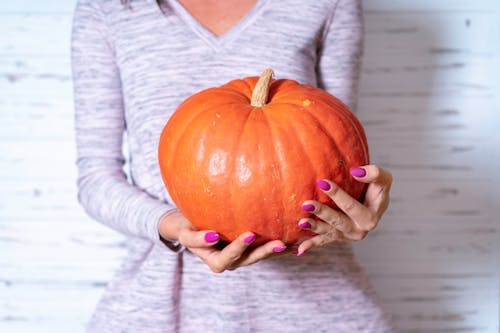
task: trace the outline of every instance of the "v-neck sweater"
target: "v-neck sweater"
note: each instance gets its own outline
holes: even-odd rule
[[[302,257],[282,256],[216,275],[197,257],[188,251],[174,251],[159,240],[158,225],[161,216],[175,208],[162,182],[157,159],[158,140],[163,127],[180,102],[195,92],[238,78],[259,75],[264,68],[273,67],[276,77],[292,79],[325,89],[354,109],[362,54],[362,25],[360,0],[259,0],[246,16],[222,36],[217,37],[199,23],[176,0],[167,0],[160,9],[155,0],[133,0],[128,10],[117,0],[80,0],[75,9],[72,36],[72,62],[74,89],[79,201],[89,215],[98,221],[128,236],[126,244],[128,250],[123,263],[106,289],[88,325],[88,332],[242,332],[390,332],[391,328],[379,304],[374,290],[355,258],[350,245],[340,244],[314,249]],[[131,173],[129,178],[123,170],[124,163]]]

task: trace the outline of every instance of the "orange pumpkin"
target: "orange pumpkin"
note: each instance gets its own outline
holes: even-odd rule
[[[309,215],[301,209],[303,201],[309,199],[317,200],[335,207],[333,203],[316,185],[317,179],[331,179],[357,199],[362,195],[364,184],[354,181],[348,169],[369,163],[367,141],[362,126],[345,104],[323,90],[285,79],[272,80],[272,70],[266,70],[261,77],[249,77],[232,81],[217,88],[206,89],[186,99],[178,108],[164,127],[159,144],[159,161],[162,177],[171,197],[182,213],[199,229],[218,231],[224,240],[231,241],[245,231],[252,231],[259,236],[254,245],[277,238],[290,245],[310,233],[300,230],[297,225],[299,219]]]

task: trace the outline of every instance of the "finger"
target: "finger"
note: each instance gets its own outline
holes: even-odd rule
[[[315,220],[311,218],[301,218],[298,223],[298,227],[303,230],[306,230],[311,231],[317,234],[322,234],[326,233],[330,230],[332,229],[332,225],[329,224],[325,222],[319,220]]]
[[[373,183],[368,185],[365,195],[364,203],[366,207],[372,211],[375,218],[379,219],[388,208],[390,199],[389,200],[390,195],[386,187],[375,183]]]
[[[323,238],[323,241],[328,242],[328,238],[331,238],[333,235],[333,239],[338,240],[345,240],[358,241],[364,239],[368,233],[368,231],[362,230],[357,228],[353,228],[351,232],[347,233],[343,233],[336,229],[332,230],[332,226],[322,221],[315,220],[306,218],[300,220],[298,224],[300,229],[312,231],[318,235],[326,235],[327,238]],[[331,235],[333,231],[335,234]]]
[[[248,232],[240,235],[240,236],[230,243],[220,251],[215,251],[210,253],[205,257],[201,257],[204,262],[209,266],[213,272],[220,273],[226,270],[233,265],[237,261],[241,258],[248,247],[255,239],[256,235],[250,232]]]
[[[261,260],[271,257],[281,255],[290,251],[286,245],[281,241],[275,240],[266,243],[254,249],[250,252],[238,262],[236,264],[233,268],[251,265]]]
[[[217,232],[213,231],[200,231],[193,228],[184,228],[179,231],[178,239],[181,244],[186,247],[191,248],[210,247],[216,244],[220,240],[220,236]]]
[[[320,203],[316,201],[308,200],[302,204],[302,209],[319,217],[323,221],[328,224],[332,226],[336,229],[344,233],[348,233],[352,231],[355,226],[352,220],[351,222],[343,213],[339,212],[328,206]]]
[[[221,252],[218,250],[214,247],[210,247],[206,248],[200,247],[196,248],[194,247],[192,248],[188,248],[190,252],[196,255],[197,256],[208,266],[210,261],[207,259],[210,258],[214,253]]]
[[[391,173],[387,170],[383,168],[376,165],[364,165],[366,166],[361,166],[357,168],[354,168],[350,170],[351,175],[358,181],[366,183],[374,183],[385,184],[389,189],[393,179]]]
[[[357,181],[370,183],[366,191],[364,204],[379,217],[383,214],[388,207],[389,201],[389,194],[393,180],[392,174],[386,169],[373,165],[367,165],[359,168],[351,169],[351,173]]]
[[[333,200],[340,210],[342,210],[353,223],[357,229],[368,231],[373,230],[376,226],[378,219],[374,216],[374,212],[354,198],[336,184],[328,180],[318,180],[318,186]],[[352,232],[352,229],[346,232],[347,233]]]
[[[344,239],[339,231],[335,229],[330,229],[329,232],[315,236],[304,241],[299,245],[296,256],[301,256],[313,248],[336,242]]]

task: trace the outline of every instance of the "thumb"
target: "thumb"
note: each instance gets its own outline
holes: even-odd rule
[[[178,239],[181,244],[186,247],[191,248],[195,248],[210,247],[217,243],[220,240],[220,236],[217,232],[204,230],[205,231],[199,231],[192,228],[184,228],[180,230]]]
[[[376,165],[364,165],[350,170],[350,173],[357,181],[365,183],[375,183],[387,185],[391,186],[392,180],[392,174],[387,170],[383,168]]]

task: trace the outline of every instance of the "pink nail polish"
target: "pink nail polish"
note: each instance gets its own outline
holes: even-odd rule
[[[355,168],[350,170],[350,174],[353,176],[361,178],[362,177],[366,176],[366,170],[363,168]]]
[[[303,206],[302,204],[302,209],[308,212],[311,212],[315,210],[316,209],[314,205],[310,204],[304,204]]]
[[[245,238],[244,241],[246,244],[250,244],[251,243],[256,239],[256,235],[254,234],[252,235],[251,235]]]
[[[317,184],[321,189],[325,191],[329,191],[331,189],[331,185],[327,182],[323,180],[317,180]]]
[[[306,221],[303,222],[298,224],[299,228],[304,229],[310,229],[312,227],[311,223],[310,223]]]
[[[286,248],[286,246],[278,246],[273,248],[273,252],[278,253],[284,251]]]
[[[298,257],[302,256],[303,255],[307,252],[307,250],[303,250],[296,253],[297,258]]]
[[[207,232],[204,237],[204,238],[207,243],[212,243],[218,241],[220,238],[219,234],[215,232]]]

